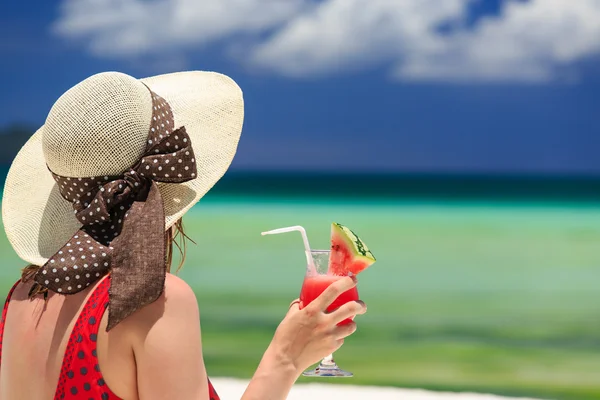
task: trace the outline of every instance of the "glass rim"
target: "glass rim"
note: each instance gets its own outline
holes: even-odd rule
[[[314,254],[315,253],[329,253],[332,251],[329,249],[311,249],[310,252]]]

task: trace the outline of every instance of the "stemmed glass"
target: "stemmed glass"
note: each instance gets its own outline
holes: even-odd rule
[[[343,277],[330,274],[328,270],[330,250],[309,250],[314,266],[308,262],[300,296],[300,307],[305,307],[316,298],[330,285]],[[337,365],[333,358],[333,353],[324,358],[315,369],[303,372],[303,376],[312,377],[352,377],[353,373],[340,369]],[[327,313],[333,311],[349,301],[354,301],[358,300],[358,292],[356,286],[341,294],[327,309]],[[349,318],[342,321],[337,325],[343,325],[351,322],[353,318]]]

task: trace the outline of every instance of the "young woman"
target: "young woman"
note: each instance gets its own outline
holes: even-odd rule
[[[30,264],[8,295],[0,323],[0,400],[71,399],[219,399],[208,378],[202,356],[200,318],[196,296],[186,283],[169,273],[173,239],[181,230],[181,217],[223,176],[235,153],[243,125],[243,100],[241,90],[230,78],[210,72],[184,72],[137,80],[125,74],[111,72],[91,76],[62,95],[53,106],[43,127],[28,141],[13,162],[5,186],[3,201],[3,220],[8,239],[19,256]],[[330,286],[319,298],[301,310],[295,300],[276,331],[242,399],[284,399],[302,371],[338,348],[356,328],[354,323],[338,327],[339,321],[367,311],[363,302],[350,302],[330,314],[324,311],[337,296],[355,285],[353,278],[345,278]]]

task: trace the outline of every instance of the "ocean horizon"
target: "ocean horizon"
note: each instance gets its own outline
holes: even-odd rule
[[[379,201],[387,202],[406,201],[480,202],[519,203],[544,203],[593,205],[600,202],[600,176],[477,174],[407,173],[363,173],[280,171],[229,171],[211,190],[207,197],[213,199],[233,199],[240,198],[264,201],[277,200],[341,200],[346,202]],[[0,179],[4,183],[8,170],[8,166],[0,166]]]

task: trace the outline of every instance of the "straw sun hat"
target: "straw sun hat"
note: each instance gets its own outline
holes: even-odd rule
[[[80,203],[87,193],[90,203],[95,198],[106,201],[106,189],[116,182],[126,182],[122,175],[137,165],[138,176],[144,161],[156,163],[150,150],[158,149],[159,134],[163,149],[156,156],[161,163],[172,161],[173,169],[187,174],[178,181],[166,177],[151,184],[159,189],[154,197],[161,197],[164,213],[164,230],[176,223],[226,172],[235,154],[242,129],[244,110],[242,91],[231,78],[217,73],[193,71],[162,75],[138,80],[122,73],[108,72],[91,76],[73,87],[61,96],[52,107],[44,125],[27,142],[13,161],[5,184],[2,206],[3,221],[8,239],[21,259],[39,266],[46,265],[82,229],[85,207]],[[171,133],[180,128],[184,138],[176,142]],[[177,155],[182,153],[184,146],[188,146],[183,164]],[[172,143],[179,143],[182,148],[175,151]],[[162,138],[171,134],[171,143]],[[137,217],[143,223],[149,216]],[[102,248],[102,239],[98,238],[98,246]],[[101,177],[96,188],[95,177]],[[111,242],[103,242],[107,249]],[[65,184],[75,185],[65,189]]]

